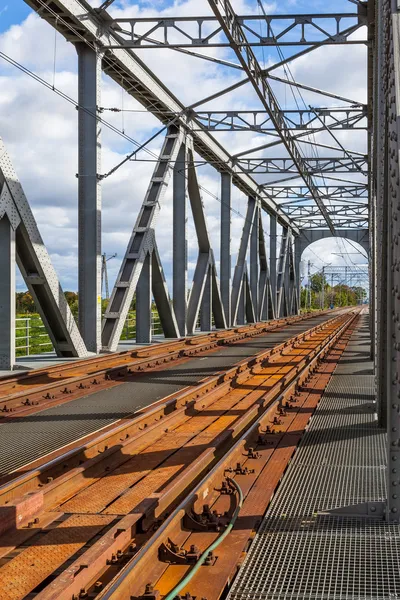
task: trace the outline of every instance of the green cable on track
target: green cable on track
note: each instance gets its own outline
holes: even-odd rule
[[[197,562],[185,577],[176,587],[164,597],[164,600],[174,600],[180,592],[191,580],[203,564],[209,553],[218,547],[231,531],[232,530],[241,508],[243,504],[243,493],[239,485],[235,480],[228,478],[228,481],[231,483],[238,493],[239,499],[238,504],[232,517],[228,525],[224,531],[202,554]]]

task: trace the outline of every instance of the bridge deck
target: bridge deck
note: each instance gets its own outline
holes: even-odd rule
[[[385,453],[386,435],[378,426],[375,418],[374,391],[374,379],[369,354],[370,342],[366,316],[364,314],[330,382],[299,448],[263,521],[229,596],[229,600],[294,599],[312,598],[324,600],[374,598],[396,598],[400,592],[400,529],[399,525],[386,525],[382,518],[354,516],[351,509],[346,510],[347,515],[321,514],[332,509],[382,501],[385,497]]]
[[[194,385],[202,379],[215,373],[223,371],[247,357],[251,357],[261,350],[278,344],[333,317],[329,313],[284,328],[227,346],[203,356],[191,359],[186,362],[141,375],[134,379],[120,384],[116,387],[100,391],[58,406],[23,417],[8,418],[5,422],[0,423],[0,476],[5,475],[89,434],[124,418],[164,397],[188,386]]]

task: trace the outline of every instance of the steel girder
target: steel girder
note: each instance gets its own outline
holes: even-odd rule
[[[128,49],[115,49],[109,48],[103,56],[102,69],[107,74],[167,126],[171,120],[170,115],[175,114],[174,123],[190,132],[195,125],[198,130],[201,126],[192,119],[188,120],[185,107],[160,81],[140,59]],[[52,0],[51,6],[42,0],[24,0],[27,4],[54,27],[68,40],[74,43],[84,41],[93,48],[100,50],[111,45],[120,45],[120,37],[110,26],[110,17],[103,12],[95,11],[86,0]],[[286,215],[282,212],[272,199],[268,198],[249,175],[241,171],[230,154],[205,129],[192,132],[195,151],[221,172],[229,172],[232,176],[232,183],[245,194],[260,198],[263,208],[269,212],[277,215],[281,224],[291,226],[294,233],[298,233],[297,227],[289,222]]]
[[[357,173],[361,170],[366,171],[368,165],[367,160],[367,156],[355,156],[351,159],[347,157],[338,157],[334,156],[315,158],[304,158],[305,163],[310,173],[315,174],[338,173]],[[283,174],[298,173],[296,167],[291,158],[259,158],[241,157],[236,160],[242,171],[251,174]]]
[[[179,337],[179,331],[175,314],[171,306],[157,249],[154,229],[160,208],[160,204],[165,193],[171,173],[183,140],[183,133],[172,127],[166,135],[162,149],[138,216],[103,319],[102,330],[102,344],[103,350],[116,351],[125,322],[137,287],[140,312],[140,321],[145,320],[137,330],[138,342],[151,342],[151,288],[153,293],[160,316],[161,323],[166,337]],[[156,271],[152,288],[152,271],[153,266]]]
[[[2,276],[0,297],[1,311],[1,323],[4,327],[0,347],[0,368],[13,368],[15,360],[15,259],[58,356],[71,357],[83,357],[88,354],[85,345],[66,300],[50,258],[42,239],[34,217],[22,187],[3,142],[0,137],[0,186],[1,260]]]
[[[209,131],[252,131],[278,135],[267,111],[247,110],[249,111],[197,111],[193,114],[203,127]],[[364,130],[368,127],[366,122],[367,110],[366,105],[361,107],[325,108],[318,108],[314,109],[326,127],[341,130]],[[286,121],[286,129],[290,131],[300,130],[319,131],[322,126],[312,110],[281,110],[281,117]]]
[[[350,217],[335,219],[336,235],[340,237],[341,235],[341,229],[347,231],[353,229],[357,231],[361,229],[364,230],[368,230],[368,217],[363,218],[357,217],[352,218]],[[303,221],[300,219],[296,220],[297,224],[303,229],[313,229],[317,230],[324,229],[326,226],[324,219],[320,218],[313,217],[312,219],[304,219]]]
[[[361,215],[363,215],[367,221],[369,208],[367,204],[363,205],[342,205],[338,204],[329,208],[329,212],[330,216],[336,216],[351,217],[359,220]],[[320,216],[318,209],[314,206],[307,206],[289,205],[284,207],[289,216],[299,222],[305,219]]]
[[[379,409],[381,425],[387,425],[388,448],[387,463],[387,495],[386,516],[387,520],[398,523],[400,518],[400,496],[399,492],[400,470],[400,329],[400,248],[399,244],[400,232],[400,171],[399,166],[400,146],[400,4],[395,0],[380,0],[376,5],[376,23],[374,89],[374,134],[373,143],[375,172],[373,182],[374,201],[376,205],[376,243],[378,299],[377,326],[378,345],[377,352],[377,376]]]
[[[266,16],[256,15],[235,16],[235,21],[246,34],[247,39],[243,41],[242,46],[303,46],[314,45],[321,33],[325,36],[324,44],[356,44],[365,43],[365,40],[349,39],[350,35],[366,24],[365,12],[362,6],[358,13],[315,14],[295,15],[270,15]],[[219,19],[211,16],[197,16],[193,17],[180,17],[154,18],[150,17],[134,18],[114,18],[110,25],[122,37],[120,45],[111,45],[111,47],[148,48],[156,48],[162,46],[170,48],[196,48],[230,46],[229,42],[220,39],[221,23]],[[259,34],[261,26],[266,26],[266,35]]]
[[[324,199],[344,199],[348,198],[353,200],[361,198],[366,199],[368,198],[368,189],[366,185],[360,184],[349,185],[318,185],[319,196]],[[270,186],[267,184],[262,187],[276,199],[293,199],[297,198],[301,200],[313,200],[312,196],[309,192],[307,187],[303,186],[277,186],[279,185]]]

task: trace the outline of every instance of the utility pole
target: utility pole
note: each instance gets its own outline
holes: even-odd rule
[[[311,296],[311,262],[309,259],[308,264],[308,271],[307,275],[308,281],[308,287],[309,305],[310,310],[311,308],[312,301]]]
[[[102,265],[101,272],[101,291],[103,291],[103,284],[105,287],[105,299],[109,301],[109,286],[108,281],[107,262],[117,256],[117,252],[107,258],[106,253],[103,253],[102,256],[101,267]]]
[[[321,304],[322,304],[321,309],[324,310],[324,305],[325,297],[324,299],[325,289],[325,266],[323,266],[322,269],[322,287]]]

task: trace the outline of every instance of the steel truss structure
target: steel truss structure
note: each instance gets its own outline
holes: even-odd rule
[[[359,1],[356,12],[296,15],[237,15],[228,0],[210,2],[210,14],[191,17],[113,19],[111,2],[96,9],[84,0],[26,0],[27,4],[75,45],[78,55],[79,94],[78,98],[79,192],[79,327],[88,351],[116,350],[126,316],[135,293],[138,313],[137,341],[150,342],[151,303],[156,302],[165,336],[171,337],[193,333],[199,322],[202,330],[219,327],[293,313],[299,310],[299,263],[307,239],[318,239],[337,234],[358,238],[358,231],[368,229],[367,155],[343,145],[338,136],[346,130],[348,139],[370,129],[370,109],[366,104],[295,80],[286,70],[297,58],[328,45],[367,45],[368,3]],[[166,126],[166,137],[140,210],[103,321],[100,314],[101,280],[101,140],[102,117],[101,84],[102,70]],[[237,83],[185,107],[155,75],[140,54],[153,48],[178,53],[212,62],[241,75]],[[210,163],[221,175],[221,229],[219,262],[220,278],[207,228],[196,165]],[[167,287],[156,239],[156,221],[170,178],[173,195],[173,271],[171,299]],[[249,198],[235,270],[231,273],[231,186],[235,186]],[[239,90],[240,95],[244,86],[253,91],[258,103],[250,110],[211,110],[209,104]],[[199,250],[192,285],[187,284],[186,200],[189,199]],[[257,134],[266,139],[233,156],[216,137],[230,133]],[[288,93],[310,93],[326,105],[282,107],[273,86],[284,87]],[[258,47],[277,48],[277,61],[266,68],[261,66]],[[232,54],[229,60],[198,49],[229,46]],[[283,57],[280,47],[293,47],[290,57]],[[265,226],[270,237],[268,252],[265,237]]]
[[[378,388],[379,421],[388,428],[388,484],[385,517],[398,522],[400,511],[400,201],[399,145],[400,137],[400,6],[397,0],[354,0],[357,12],[287,15],[266,14],[260,1],[260,15],[239,15],[230,0],[209,0],[208,15],[119,18],[111,0],[96,8],[84,0],[26,0],[27,4],[77,48],[78,57],[79,235],[79,331],[70,315],[22,189],[3,148],[0,153],[0,188],[1,270],[8,283],[1,292],[3,335],[1,347],[1,364],[14,364],[13,327],[14,260],[18,262],[59,354],[72,355],[116,350],[126,315],[136,294],[138,342],[150,342],[152,301],[157,307],[166,338],[195,333],[196,328],[207,330],[297,313],[300,307],[299,269],[302,252],[313,242],[338,235],[361,245],[369,256],[371,326]],[[135,223],[104,319],[100,315],[101,277],[101,163],[102,73],[107,75],[161,122],[166,136]],[[291,69],[298,59],[330,46],[344,45],[364,47],[367,60],[367,103],[295,80]],[[223,76],[220,89],[187,105],[173,94],[148,65],[154,52],[166,52],[172,62],[177,56],[214,63],[217,73],[230,74],[229,86]],[[220,177],[220,253],[215,256],[201,194],[199,165],[210,165]],[[168,291],[157,240],[157,220],[168,184],[172,189],[173,221],[173,266],[171,295]],[[231,224],[233,186],[246,196],[247,203],[236,262],[232,265]],[[192,283],[189,287],[186,222],[190,205],[198,250]],[[281,99],[285,93],[297,100],[288,107]],[[248,107],[242,101],[248,94],[254,106]],[[229,142],[240,134],[241,146]],[[264,47],[269,49],[268,61],[261,55]],[[312,105],[305,102],[303,94],[313,98]]]
[[[63,304],[49,308],[41,293],[35,296],[45,315],[54,315],[46,321],[57,351],[74,354],[116,350],[131,301],[136,297],[137,341],[143,343],[151,341],[151,305],[155,302],[166,338],[192,334],[199,326],[203,331],[298,313],[300,306],[300,256],[309,243],[335,235],[344,236],[370,250],[369,225],[371,218],[371,171],[366,142],[372,139],[373,94],[370,89],[368,104],[295,80],[290,69],[297,59],[328,46],[363,46],[371,64],[374,23],[372,0],[351,5],[352,12],[292,15],[266,14],[260,1],[260,15],[239,15],[229,0],[209,0],[208,15],[114,19],[112,1],[95,8],[85,0],[26,0],[27,4],[77,48],[78,62],[79,317],[79,331]],[[162,123],[165,137],[132,232],[103,320],[101,316],[101,183],[105,176],[101,166],[101,139],[104,111],[101,98],[102,73],[107,75]],[[186,105],[155,74],[146,60],[155,52],[167,52],[172,62],[177,55],[214,63],[222,74],[238,75],[236,81],[224,88],[224,77],[219,91]],[[215,256],[201,194],[198,166],[207,164],[216,170],[220,179],[220,253]],[[172,290],[168,290],[157,239],[157,217],[163,206],[168,185],[172,191],[173,225],[171,234],[173,243]],[[233,186],[248,199],[236,262],[232,265],[231,226]],[[188,286],[187,223],[189,205],[196,234],[198,250],[192,283]],[[1,256],[7,274],[13,259],[13,228],[5,211],[0,226],[5,229],[8,252]],[[14,363],[14,350],[10,335],[3,345],[3,362]],[[238,134],[244,141],[235,155],[228,140]],[[36,269],[45,289],[50,286],[50,271]],[[266,46],[275,58],[266,65],[261,52]],[[289,106],[282,102],[283,92],[298,99]],[[248,94],[255,106],[243,107],[242,94]],[[312,106],[305,103],[303,94],[312,97]],[[25,271],[29,286],[34,272]]]

